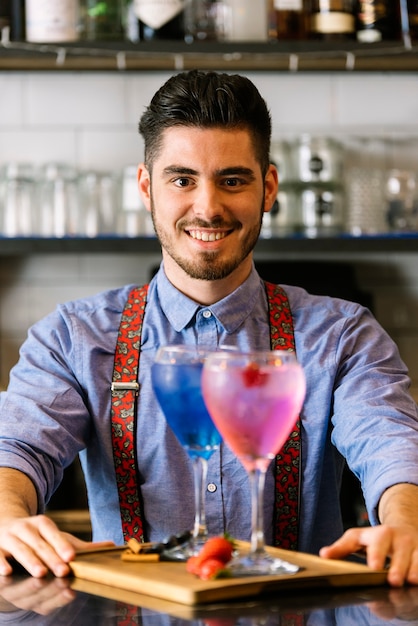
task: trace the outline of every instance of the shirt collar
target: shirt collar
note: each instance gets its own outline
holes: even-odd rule
[[[243,323],[252,311],[255,303],[260,296],[262,282],[254,266],[248,278],[233,292],[221,300],[209,306],[203,306],[188,297],[175,288],[165,275],[162,263],[156,277],[158,297],[163,312],[176,332],[180,332],[189,324],[200,309],[209,309],[228,334],[235,332]]]

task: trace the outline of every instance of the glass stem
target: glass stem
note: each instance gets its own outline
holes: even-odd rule
[[[205,509],[205,500],[206,482],[208,467],[206,458],[195,456],[192,459],[193,464],[194,480],[195,510],[195,517],[193,535],[194,540],[205,541],[208,534],[206,526]]]
[[[263,512],[265,476],[265,470],[255,469],[249,472],[251,491],[251,547],[250,552],[253,554],[262,554],[265,550],[264,525],[264,517]]]

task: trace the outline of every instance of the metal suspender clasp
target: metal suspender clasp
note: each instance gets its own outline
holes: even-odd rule
[[[139,386],[138,382],[134,381],[126,381],[124,382],[112,382],[111,387],[111,391],[114,392],[120,391],[131,390],[136,391],[137,394],[139,390]]]

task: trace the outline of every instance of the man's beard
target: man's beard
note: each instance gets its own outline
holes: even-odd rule
[[[204,280],[209,281],[220,280],[230,275],[244,260],[253,250],[258,240],[262,225],[263,207],[260,210],[260,220],[249,232],[239,247],[234,252],[232,256],[227,259],[218,258],[219,254],[217,251],[203,251],[192,259],[185,258],[179,255],[176,249],[176,245],[158,222],[153,201],[151,195],[151,213],[154,229],[162,247],[165,251],[182,270],[189,276],[194,279]],[[226,227],[218,219],[210,223],[205,223],[200,219],[198,225],[195,220],[193,227],[197,228],[217,228]],[[239,222],[233,225],[236,228],[240,227]],[[187,224],[188,230],[193,225]],[[185,223],[181,227],[184,230]],[[180,229],[181,221],[178,225]]]

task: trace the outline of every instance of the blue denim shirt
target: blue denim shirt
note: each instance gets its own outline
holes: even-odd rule
[[[418,483],[418,423],[416,405],[408,393],[409,378],[394,343],[367,310],[357,304],[333,298],[309,295],[303,289],[285,285],[294,319],[296,351],[307,377],[307,394],[302,413],[302,464],[299,550],[315,553],[342,533],[338,494],[343,456],[362,481],[371,522],[377,524],[376,509],[383,490],[398,482]],[[59,484],[64,469],[79,452],[86,479],[95,540],[110,539],[121,545],[123,541],[112,453],[110,418],[110,394],[115,346],[121,313],[132,285],[64,304],[32,327],[22,347],[20,360],[11,372],[9,388],[0,398],[0,465],[25,471],[37,487],[40,512]],[[248,279],[233,293],[209,307],[197,304],[171,286],[162,267],[150,284],[143,329],[139,379],[140,387],[137,434],[138,462],[147,536],[154,541],[193,526],[194,515],[192,465],[166,423],[150,385],[150,366],[159,345],[183,342],[217,346],[223,343],[252,349],[269,349],[270,339],[267,301],[263,284],[254,268]],[[206,514],[210,533],[228,532],[239,539],[250,538],[250,494],[246,472],[224,444],[209,460]],[[266,481],[265,522],[267,541],[272,541],[273,496],[274,488],[272,465]]]

